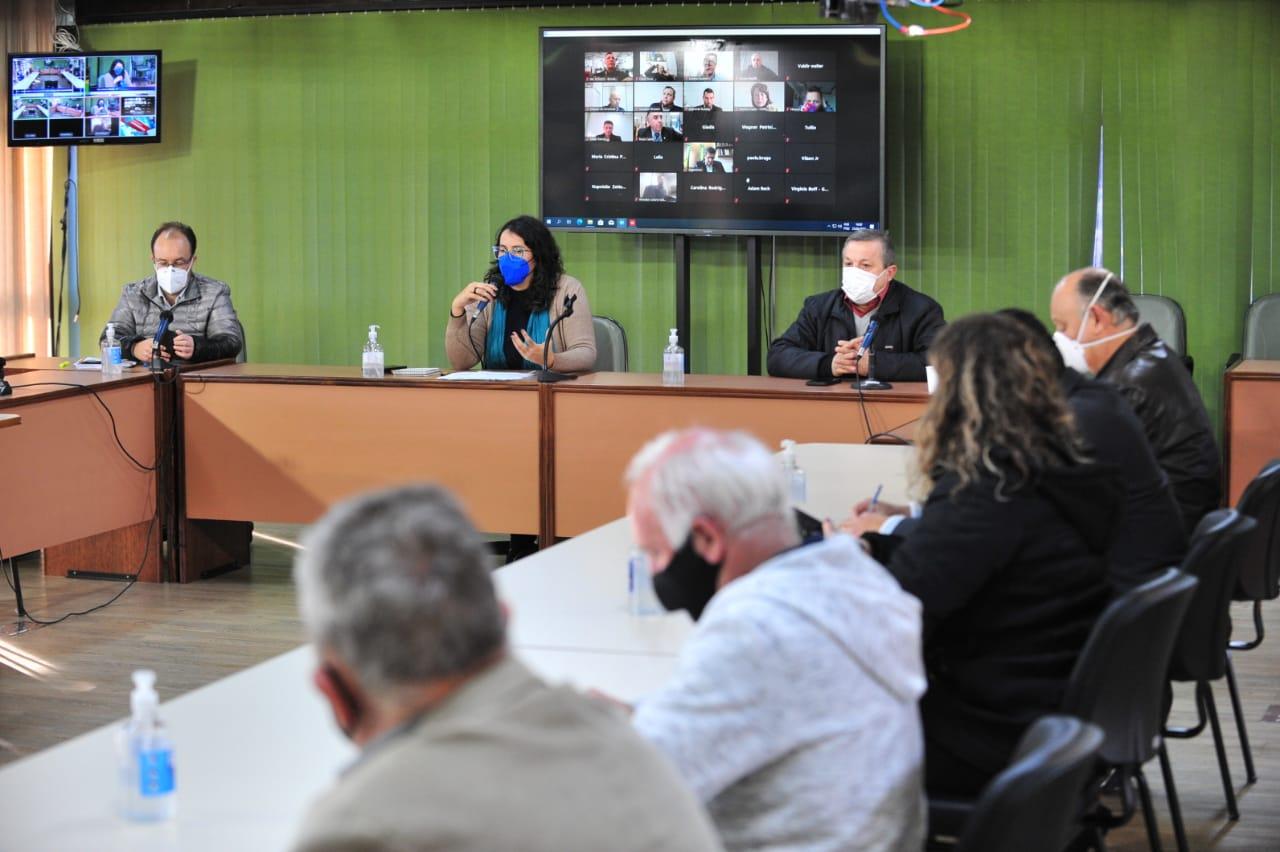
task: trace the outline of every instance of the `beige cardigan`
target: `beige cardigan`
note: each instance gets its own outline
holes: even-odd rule
[[[576,295],[573,314],[556,328],[553,334],[552,351],[556,353],[553,366],[556,371],[574,373],[592,371],[596,360],[595,335],[590,307],[581,282],[571,276],[562,274],[551,302],[549,320],[553,324],[561,314],[566,296]],[[479,362],[477,352],[483,354],[492,310],[485,309],[470,327],[471,341],[467,339],[468,326],[471,322],[471,312],[465,311],[462,317],[450,316],[446,333],[446,355],[453,369],[458,370],[470,369]]]

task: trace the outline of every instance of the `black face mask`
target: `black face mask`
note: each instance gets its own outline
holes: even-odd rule
[[[691,532],[680,549],[675,552],[664,570],[654,575],[653,582],[655,593],[662,605],[669,611],[685,608],[696,621],[716,591],[720,565],[709,563],[695,551]]]

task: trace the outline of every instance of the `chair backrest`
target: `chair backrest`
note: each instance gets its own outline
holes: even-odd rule
[[[986,786],[976,803],[957,848],[958,852],[1024,852],[1031,849],[1059,852],[1079,833],[1084,805],[1084,791],[1094,777],[1097,753],[1104,739],[1102,731],[1094,725],[1069,716],[1046,716],[1036,721],[1025,733],[1009,765]]]
[[[1138,309],[1141,321],[1149,323],[1160,338],[1181,358],[1189,373],[1194,372],[1194,361],[1188,353],[1187,335],[1185,314],[1177,301],[1168,297],[1150,294],[1133,294],[1132,298]]]
[[[1255,300],[1246,311],[1243,350],[1243,356],[1247,359],[1280,360],[1280,294],[1271,294]]]
[[[1266,465],[1247,487],[1236,506],[1239,512],[1257,521],[1259,528],[1250,540],[1243,556],[1235,596],[1236,600],[1271,600],[1280,597],[1280,459],[1274,459]]]
[[[1149,294],[1133,294],[1132,298],[1138,309],[1141,321],[1149,323],[1163,341],[1180,355],[1187,354],[1187,336],[1185,315],[1179,303],[1175,300],[1165,296]]]
[[[1162,699],[1175,638],[1198,581],[1174,568],[1117,597],[1099,617],[1078,659],[1068,683],[1061,711],[1098,725],[1106,736],[1100,755],[1110,764],[1141,764],[1153,757],[1163,726]]]
[[[247,340],[243,326],[237,318],[236,321],[239,331],[242,344],[240,350],[235,359],[236,363],[245,363],[247,360]]]
[[[628,368],[628,349],[625,331],[617,321],[607,316],[593,315],[593,327],[595,336],[597,355],[594,367],[595,371],[625,372]]]
[[[1197,579],[1198,584],[1178,632],[1170,664],[1170,678],[1183,681],[1210,681],[1222,677],[1225,671],[1226,651],[1232,628],[1230,606],[1246,548],[1256,531],[1257,522],[1233,509],[1220,509],[1206,515],[1195,528],[1181,571]]]

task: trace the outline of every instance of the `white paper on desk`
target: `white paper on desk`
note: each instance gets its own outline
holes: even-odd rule
[[[478,370],[474,371],[462,371],[450,373],[441,377],[441,381],[490,381],[494,382],[526,380],[532,378],[536,375],[536,371],[505,371]]]
[[[101,362],[96,358],[90,361],[82,359],[74,362],[72,366],[78,370],[88,370],[101,371]],[[123,360],[120,365],[124,368],[129,368],[135,366],[137,362],[130,360]]]

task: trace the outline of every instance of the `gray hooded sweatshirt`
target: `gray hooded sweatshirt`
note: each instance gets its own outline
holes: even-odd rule
[[[682,649],[673,678],[662,691],[638,703],[633,720],[638,731],[665,753],[709,810],[727,850],[920,850],[924,840],[923,739],[917,702],[927,686],[921,655],[921,604],[849,537],[841,534],[828,540],[786,551],[717,591]]]

